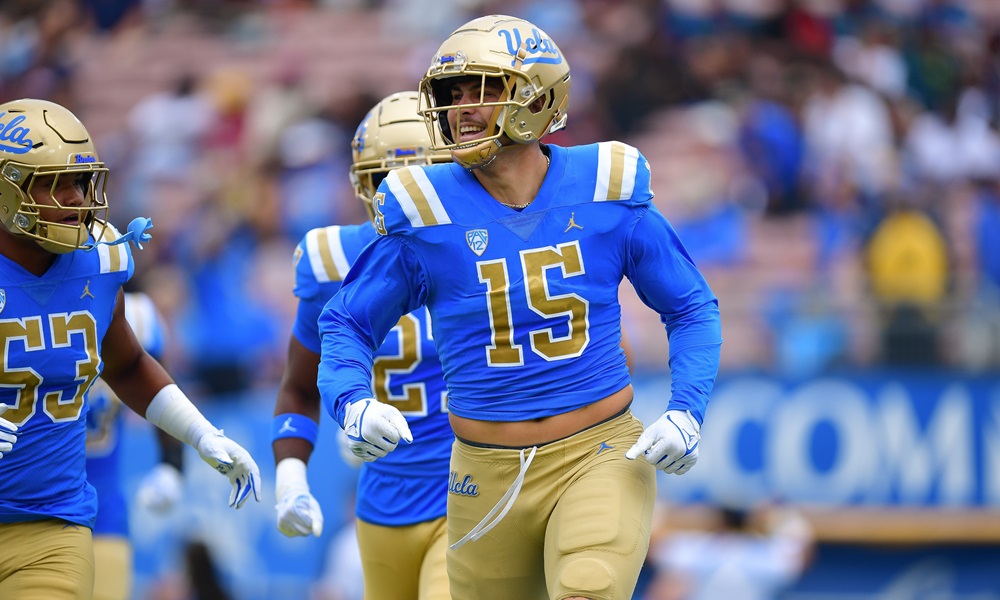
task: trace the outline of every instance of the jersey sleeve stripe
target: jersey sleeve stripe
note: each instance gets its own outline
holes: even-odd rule
[[[594,201],[608,201],[625,200],[630,199],[634,190],[638,159],[638,151],[634,147],[618,142],[605,142],[599,144],[597,184],[595,190]]]
[[[341,243],[339,226],[330,226],[308,232],[306,238],[306,246],[314,276],[318,282],[323,283],[334,281],[341,281],[349,269],[349,265]]]
[[[128,268],[128,258],[124,244],[110,245],[103,244],[96,246],[100,260],[100,273],[107,273],[123,271]],[[120,237],[119,232],[110,223],[106,223],[101,234],[101,241],[114,241]]]
[[[387,179],[387,184],[413,227],[417,227],[451,223],[450,219],[430,181],[422,169],[418,168],[403,168],[391,172]]]

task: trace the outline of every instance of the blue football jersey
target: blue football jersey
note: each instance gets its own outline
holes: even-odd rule
[[[104,380],[98,379],[89,391],[88,398],[89,408],[86,419],[86,461],[87,479],[95,489],[98,501],[98,512],[93,531],[94,535],[128,535],[127,500],[124,493],[121,470],[121,442],[125,408]],[[126,293],[124,297],[126,318],[140,343],[152,357],[159,359],[162,355],[165,342],[165,325],[152,300],[144,294]]]
[[[0,402],[12,407],[3,416],[19,426],[16,443],[0,462],[0,522],[17,522],[54,517],[93,528],[98,505],[94,488],[87,481],[85,465],[86,420],[89,408],[88,390],[102,372],[101,343],[112,319],[116,298],[123,284],[132,276],[134,265],[127,243],[113,246],[101,245],[90,251],[79,250],[58,256],[50,269],[40,277],[34,276],[6,257],[0,256],[0,337],[3,341],[3,369],[0,373]],[[109,227],[104,234],[105,241],[117,238],[118,233]]]
[[[394,452],[376,461],[362,465],[356,497],[356,515],[367,522],[389,526],[408,525],[438,518],[445,515],[450,454],[453,437],[447,415],[447,394],[427,312],[419,309],[398,319],[374,354],[374,365],[368,381],[366,396],[394,406],[404,415],[414,436],[413,444],[401,443]],[[377,236],[373,225],[367,223],[359,225],[323,227],[309,231],[297,247],[295,254],[296,279],[294,292],[300,301],[293,334],[302,345],[319,354],[321,343],[317,320],[326,303],[336,294],[355,259],[366,245]]]
[[[621,389],[631,381],[621,345],[621,309],[618,298],[620,281],[627,277],[644,303],[659,313],[668,333],[672,388],[670,409],[691,410],[700,422],[718,369],[721,334],[717,299],[665,218],[652,203],[649,164],[636,149],[618,141],[567,148],[549,145],[551,165],[534,202],[519,213],[490,197],[472,173],[454,164],[397,169],[383,181],[374,199],[379,236],[361,253],[340,292],[320,315],[323,349],[319,380],[325,402],[342,422],[344,406],[365,396],[365,367],[372,349],[398,316],[425,304],[429,309],[449,395],[449,411],[476,420],[519,421],[545,417],[584,407]]]

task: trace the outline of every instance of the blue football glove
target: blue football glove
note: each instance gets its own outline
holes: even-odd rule
[[[351,440],[347,436],[346,432],[342,429],[338,429],[336,436],[337,446],[340,456],[344,463],[353,468],[359,468],[364,462],[360,457],[354,454],[351,444]]]
[[[656,421],[644,430],[636,443],[626,453],[626,458],[635,459],[641,455],[643,459],[662,471],[679,475],[686,473],[698,460],[698,448],[700,437],[700,426],[689,411],[669,410]]]
[[[412,435],[405,419],[397,408],[373,399],[366,399],[349,404],[345,410],[344,427],[348,440],[348,445],[352,453],[368,463],[385,456],[395,448],[401,439],[408,443],[412,443]]]
[[[288,537],[307,536],[312,534],[318,537],[322,535],[324,520],[320,505],[310,492],[306,473],[307,467],[301,459],[290,457],[281,460],[276,466],[277,527],[281,533]]]
[[[239,509],[249,497],[251,491],[256,501],[260,501],[259,485],[260,479],[259,468],[249,453],[241,446],[225,436],[220,429],[204,435],[193,445],[204,461],[228,478],[233,486],[229,501],[229,506]]]
[[[18,430],[18,426],[6,419],[0,417],[0,458],[2,458],[3,454],[11,451],[15,442],[17,441],[17,436],[13,434]],[[7,411],[11,406],[4,404],[0,404],[0,415]]]

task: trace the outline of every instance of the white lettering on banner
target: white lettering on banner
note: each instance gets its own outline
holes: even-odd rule
[[[913,411],[913,401],[902,386],[894,383],[888,386],[877,400],[876,405],[881,412],[883,445],[880,449],[885,461],[882,480],[885,485],[891,482],[903,504],[918,504],[926,502],[934,487],[938,487],[938,503],[945,505],[968,505],[973,499],[975,480],[975,440],[971,398],[965,389],[956,385],[949,386],[936,404],[923,435]]]
[[[740,499],[751,502],[775,499],[829,505],[876,504],[965,506],[1000,503],[1000,389],[995,390],[988,406],[977,404],[970,387],[959,381],[944,387],[936,397],[918,396],[902,382],[888,379],[881,386],[861,385],[846,378],[817,379],[789,389],[782,381],[765,377],[746,377],[722,381],[713,394],[704,426],[699,465],[683,478],[667,478],[660,489],[674,500],[705,497],[717,500]],[[832,434],[835,447],[816,448],[820,427]],[[640,395],[634,411],[644,422],[659,415],[647,414]]]
[[[795,495],[800,501],[838,504],[847,502],[869,490],[878,471],[878,441],[873,428],[869,404],[860,390],[840,380],[820,380],[800,388],[781,405],[766,436],[765,455],[767,463],[774,471],[774,480],[781,496]],[[810,441],[817,425],[824,422],[834,427],[838,441],[837,452],[834,462],[828,470],[821,472],[815,466],[810,448]]]

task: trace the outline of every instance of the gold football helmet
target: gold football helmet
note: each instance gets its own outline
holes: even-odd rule
[[[350,176],[356,195],[364,204],[370,218],[374,217],[371,203],[380,182],[391,170],[406,166],[451,162],[450,152],[443,150],[433,150],[434,145],[441,145],[441,140],[433,141],[418,112],[418,94],[413,91],[396,93],[386,97],[371,109],[357,129],[352,142],[352,161]]]
[[[499,15],[492,15],[472,20],[452,33],[439,48],[420,84],[420,111],[429,130],[439,129],[455,160],[467,168],[478,168],[491,162],[507,143],[530,143],[564,127],[566,123],[570,88],[570,68],[561,51],[543,31],[523,19]],[[467,76],[480,77],[485,88],[486,77],[498,78],[503,83],[503,92],[497,102],[485,102],[481,94],[479,106],[494,107],[493,117],[484,137],[463,147],[450,129],[446,115],[453,103],[446,79]]]
[[[108,170],[99,160],[89,133],[83,125],[69,110],[55,103],[36,99],[20,99],[0,105],[0,222],[13,234],[32,238],[47,251],[59,254],[67,253],[85,246],[95,225],[102,228],[107,219],[106,187]],[[81,187],[84,203],[80,206],[64,206],[57,198],[57,190],[65,185],[66,178],[71,178],[73,184]],[[32,193],[40,184],[48,187],[48,202],[37,202]],[[42,214],[52,214],[53,209],[64,218],[57,221],[45,220]]]

